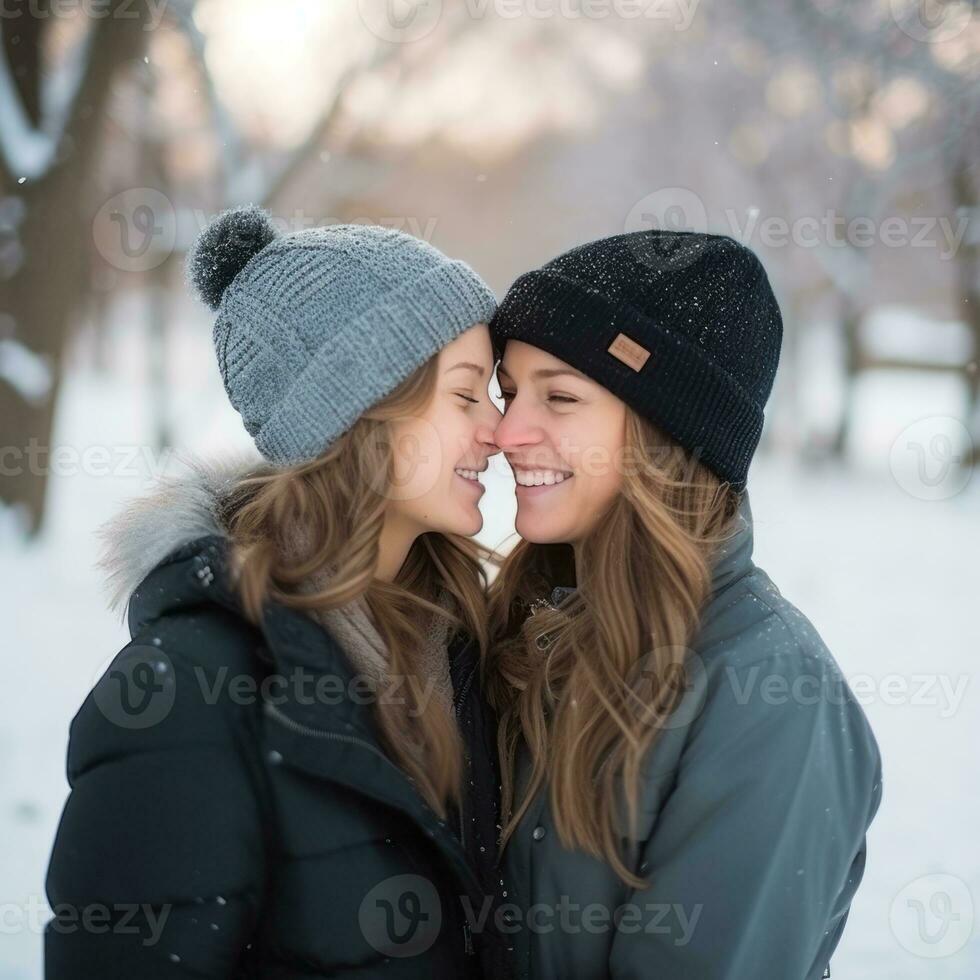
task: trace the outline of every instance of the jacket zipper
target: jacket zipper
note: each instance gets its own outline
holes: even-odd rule
[[[464,947],[466,955],[472,955],[474,951],[469,925],[465,918],[465,911],[462,926],[464,938]],[[466,848],[464,820],[464,807],[461,802],[458,809],[459,813],[460,842],[465,853]]]
[[[314,728],[295,721],[269,702],[264,702],[264,711],[280,724],[300,734],[336,740],[365,747],[397,771],[401,777],[406,778],[401,770],[394,764],[390,758],[369,742],[356,737]],[[474,951],[469,926],[464,917],[462,925],[465,953],[471,956]],[[459,818],[461,845],[465,852],[465,835],[462,805],[459,809]]]
[[[475,673],[480,668],[476,664],[470,671],[466,678],[464,685],[457,698],[455,704],[457,714],[460,707],[461,708],[471,686]]]

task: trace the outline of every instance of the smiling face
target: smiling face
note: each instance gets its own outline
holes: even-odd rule
[[[494,365],[488,327],[478,323],[443,348],[438,355],[435,389],[427,407],[412,416],[391,422],[394,456],[394,479],[386,521],[386,536],[413,536],[431,531],[472,536],[482,528],[483,520],[478,504],[485,490],[477,475],[487,468],[489,457],[499,451],[494,442],[494,429],[501,415],[488,396],[488,383]]]
[[[497,374],[506,413],[496,428],[495,439],[515,473],[517,505],[516,530],[526,540],[536,543],[577,543],[592,529],[599,517],[616,498],[623,479],[619,464],[625,443],[627,406],[602,386],[555,356],[521,341],[508,340]]]

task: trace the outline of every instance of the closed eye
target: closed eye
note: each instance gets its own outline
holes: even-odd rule
[[[547,401],[568,404],[577,403],[579,400],[573,397],[564,395],[553,394],[548,396]],[[516,392],[507,390],[501,388],[499,392],[499,396],[505,403],[510,401],[516,396]]]
[[[474,404],[478,403],[478,399],[470,397],[460,392],[454,393],[459,397],[470,403]]]

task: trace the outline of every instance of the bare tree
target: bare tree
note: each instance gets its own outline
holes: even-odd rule
[[[1,270],[3,290],[0,307],[12,336],[5,339],[45,365],[49,384],[25,393],[6,372],[0,372],[0,449],[3,453],[2,500],[25,507],[31,532],[39,528],[50,456],[50,439],[54,409],[60,385],[62,358],[73,315],[86,291],[88,274],[86,188],[98,150],[99,128],[115,76],[140,55],[146,42],[141,7],[117,2],[104,4],[103,16],[92,18],[81,40],[50,83],[53,99],[45,98],[42,54],[47,35],[56,22],[49,0],[14,0],[2,22],[3,49],[0,64],[0,196],[17,199],[18,223],[5,232],[15,243],[14,260]]]

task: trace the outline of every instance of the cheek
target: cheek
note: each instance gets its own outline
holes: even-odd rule
[[[572,518],[580,531],[586,530],[592,526],[617,496],[620,484],[614,471],[595,468],[591,473],[580,480],[578,475],[572,483],[578,486],[573,486],[574,514]]]
[[[394,499],[409,502],[425,497],[438,483],[445,457],[442,444],[436,429],[424,420],[417,420],[397,433],[393,449],[395,481],[392,493]]]
[[[597,471],[592,485],[595,493],[601,498],[603,503],[609,503],[619,492],[623,479],[617,457],[611,453],[606,453],[603,458],[603,465]]]
[[[621,456],[615,447],[603,444],[596,438],[584,446],[584,455],[580,460],[572,486],[576,512],[575,521],[584,527],[596,522],[601,513],[618,497],[623,481]]]

